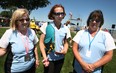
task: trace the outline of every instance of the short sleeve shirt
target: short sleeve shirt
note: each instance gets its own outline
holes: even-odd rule
[[[62,44],[63,40],[65,37],[65,35],[67,40],[70,36],[71,37],[69,28],[66,26],[62,24],[60,28],[61,29],[57,29],[54,23],[53,22],[49,23],[52,25],[55,31],[55,49],[60,49],[60,47],[64,45]],[[64,58],[64,55],[56,55],[54,51],[53,51],[49,54],[48,55],[49,60],[54,61],[59,60]],[[42,25],[40,29],[46,36],[46,28],[48,24],[46,23]]]
[[[116,48],[114,41],[111,35],[110,34],[110,33],[100,30],[98,32],[94,38],[89,34],[88,30],[82,30],[78,32],[73,39],[73,41],[77,43],[79,46],[79,53],[83,60],[88,63],[93,63],[97,61],[102,58],[102,57],[105,53],[107,51],[112,50]],[[81,67],[78,62],[79,61],[75,61],[75,70],[77,70],[80,71],[82,69],[81,68]],[[92,53],[89,53],[89,56],[87,55],[89,51],[90,52]],[[80,69],[79,70],[77,69]]]
[[[11,46],[11,52],[13,55],[12,59],[14,60],[12,61],[11,62],[12,66],[11,64],[11,72],[20,72],[28,70],[29,68],[33,66],[35,60],[34,56],[34,52],[33,52],[35,44],[37,44],[38,40],[39,41],[35,33],[32,29],[29,28],[28,31],[28,36],[27,34],[28,38],[27,37],[28,41],[28,46],[27,44],[28,48],[28,52],[30,56],[31,60],[29,61],[25,61],[25,55],[27,54],[24,44],[26,41],[27,43],[26,36],[21,36],[19,32],[16,30],[9,29],[7,30],[6,31],[1,38],[0,45],[0,47],[8,49],[7,48],[7,47],[10,42]]]

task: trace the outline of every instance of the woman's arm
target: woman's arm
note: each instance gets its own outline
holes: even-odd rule
[[[39,65],[39,60],[37,47],[35,47],[34,51],[35,55],[36,67],[40,66]]]
[[[46,54],[45,49],[44,41],[45,35],[46,34],[41,34],[40,36],[40,40],[39,44],[40,50],[42,54],[43,58],[43,61],[42,61],[46,68],[49,64],[49,61]]]
[[[110,61],[112,60],[113,52],[113,50],[109,50],[111,51],[107,51],[103,57],[99,60],[93,64],[94,68],[96,68],[100,67],[104,65]]]
[[[0,46],[0,56],[4,56],[6,53],[6,49],[5,48],[1,48]]]
[[[72,48],[74,56],[75,56],[75,58],[80,64],[84,70],[84,71],[89,72],[93,71],[89,66],[89,64],[83,61],[80,55],[78,50],[79,48],[78,47],[78,43],[74,42],[73,43],[73,48]]]
[[[106,52],[102,58],[93,64],[92,63],[93,68],[97,68],[102,66],[112,60],[113,53],[113,49],[115,49],[116,48],[115,45],[114,40],[110,33],[106,32],[105,33],[106,41],[105,42],[105,46],[107,51]]]
[[[41,34],[40,37],[40,43],[39,41],[40,50],[44,59],[48,58],[47,57],[46,55],[44,42],[45,34]]]
[[[64,46],[60,53],[59,54],[61,53],[62,54],[66,55],[65,54],[67,53],[68,49],[68,40],[66,38],[64,41]],[[62,48],[62,47],[61,46],[61,48]]]

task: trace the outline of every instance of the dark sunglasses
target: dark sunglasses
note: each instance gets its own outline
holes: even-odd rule
[[[30,18],[26,18],[28,19],[20,19],[17,21],[24,22],[26,20],[28,23],[30,20]]]
[[[54,15],[59,16],[60,15],[64,16],[66,14],[63,12],[54,12]]]
[[[90,19],[90,22],[94,22],[94,20],[97,24],[98,23],[102,21],[98,19]]]

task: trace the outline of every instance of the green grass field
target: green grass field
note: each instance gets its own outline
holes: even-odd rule
[[[68,53],[66,55],[65,60],[61,73],[72,73],[73,69],[72,65],[73,61],[73,56],[74,58],[72,51],[72,50],[73,49],[69,48]],[[103,73],[116,73],[116,50],[114,50],[114,53],[112,61],[111,61],[107,64],[105,65]],[[35,70],[37,70],[36,73],[43,73],[43,66],[41,61],[42,61],[41,53],[40,52],[39,48],[38,47],[38,51],[40,62],[40,66]],[[4,73],[4,67],[5,55],[4,57],[0,57],[0,73]],[[1,37],[7,28],[0,28],[0,37]],[[73,36],[76,34],[72,33],[72,37]]]

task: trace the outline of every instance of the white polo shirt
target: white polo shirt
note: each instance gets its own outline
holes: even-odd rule
[[[90,64],[95,62],[101,59],[105,53],[106,52],[110,50],[112,50],[116,48],[114,41],[111,35],[110,34],[110,33],[103,31],[102,30],[98,31],[98,32],[94,38],[92,37],[88,31],[89,30],[82,30],[78,32],[73,39],[73,41],[77,43],[79,46],[78,50],[79,48],[79,53],[81,57],[86,63],[90,63]],[[82,69],[80,65],[76,59],[75,62],[74,67],[76,71],[76,72],[81,73],[82,71]],[[97,69],[96,72],[93,73],[100,73],[101,69]]]
[[[32,29],[29,28],[28,31],[28,45],[29,51],[28,52],[31,58],[31,60],[29,61],[25,61],[25,55],[27,54],[26,51],[24,44],[25,41],[27,41],[25,40],[24,41],[23,43],[20,33],[16,30],[12,31],[14,30],[10,29],[6,30],[6,31],[1,38],[0,45],[0,47],[5,48],[7,48],[8,44],[11,43],[11,52],[13,55],[11,58],[14,60],[10,61],[11,67],[11,72],[20,72],[25,71],[29,69],[33,66],[35,60],[34,55],[34,51],[33,53],[34,49],[34,45],[37,44],[38,40],[38,39],[35,33]],[[27,37],[22,35],[23,39],[25,39],[27,39],[25,38]]]
[[[70,31],[68,27],[62,24],[60,28],[61,29],[57,29],[57,28],[53,22],[51,23],[50,23],[53,27],[55,31],[55,48],[53,49],[57,49],[61,50],[61,45],[63,48],[63,42],[65,37],[65,35],[67,40],[70,36],[71,37]],[[52,52],[48,54],[48,57],[50,61],[54,61],[59,60],[64,58],[64,55],[59,55],[55,54],[55,51],[52,51]],[[42,25],[40,29],[46,36],[46,28],[48,24],[46,23]]]

